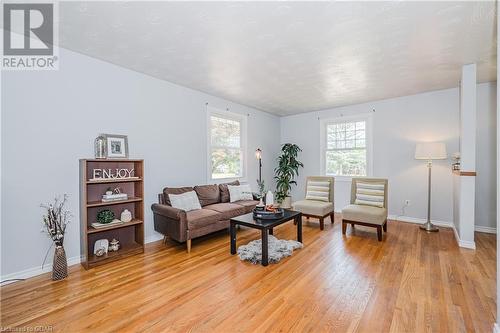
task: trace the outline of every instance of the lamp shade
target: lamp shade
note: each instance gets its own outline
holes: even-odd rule
[[[445,143],[439,142],[434,142],[432,143],[417,143],[415,153],[415,159],[429,160],[440,159],[446,159],[447,157],[446,147]]]
[[[258,160],[262,159],[262,151],[259,147],[255,152],[255,155]]]

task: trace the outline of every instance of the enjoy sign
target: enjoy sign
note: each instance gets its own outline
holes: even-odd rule
[[[114,169],[108,168],[110,169],[105,169],[95,168],[97,169],[93,169],[93,179],[120,179],[133,178],[134,176],[134,169],[129,169],[121,168],[123,169],[118,168]]]

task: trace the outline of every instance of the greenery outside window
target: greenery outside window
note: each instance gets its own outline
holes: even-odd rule
[[[244,116],[226,111],[209,111],[208,120],[208,136],[209,145],[208,149],[209,179],[214,181],[240,178],[244,177],[245,171],[245,152],[246,130],[246,119]]]
[[[371,116],[360,116],[358,117],[344,117],[337,119],[333,119],[322,121],[321,136],[321,156],[322,174],[340,177],[367,176],[371,175]]]

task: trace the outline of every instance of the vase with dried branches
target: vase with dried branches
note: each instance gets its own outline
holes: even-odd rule
[[[43,229],[52,240],[55,246],[55,250],[53,262],[52,276],[52,280],[62,280],[68,276],[67,260],[63,244],[66,228],[70,221],[72,215],[70,211],[65,208],[67,201],[67,195],[65,194],[62,200],[57,197],[54,199],[54,203],[48,204],[43,204],[40,206],[46,210],[45,214],[43,216]]]

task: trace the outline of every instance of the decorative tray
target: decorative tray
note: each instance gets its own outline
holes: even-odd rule
[[[276,208],[275,211],[256,210],[255,208],[253,211],[253,216],[255,219],[270,220],[274,219],[278,219],[284,216],[284,209],[282,208]]]

